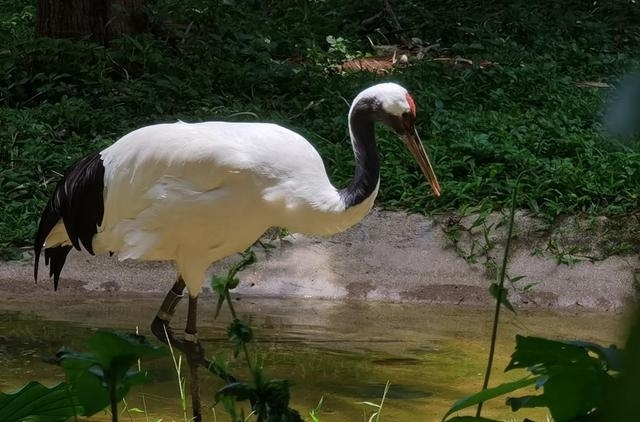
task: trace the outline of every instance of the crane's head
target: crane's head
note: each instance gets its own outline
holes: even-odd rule
[[[382,83],[371,87],[361,92],[355,99],[351,108],[350,115],[359,109],[368,111],[372,115],[373,119],[386,125],[396,133],[414,157],[430,185],[435,196],[440,196],[440,186],[430,161],[415,127],[417,110],[414,100],[408,91],[400,85],[393,83]]]

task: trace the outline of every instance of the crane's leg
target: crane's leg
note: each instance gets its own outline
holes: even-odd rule
[[[197,340],[197,347],[193,346],[194,341],[189,341],[185,338],[176,337],[171,328],[170,323],[175,311],[176,306],[184,296],[185,283],[181,276],[180,276],[165,297],[159,310],[151,325],[151,331],[158,339],[164,343],[169,343],[174,347],[186,354],[191,353],[193,359],[197,356],[187,349],[197,349],[202,350],[201,358],[197,359],[197,363],[203,366],[213,373],[219,376],[223,380],[228,383],[235,382],[235,378],[214,362],[204,358],[204,350]],[[187,324],[188,328],[194,333],[196,332],[197,303],[192,306],[190,301],[188,320],[191,314],[191,325]],[[187,333],[184,337],[190,337]]]
[[[195,422],[201,422],[202,418],[200,395],[200,387],[198,373],[198,366],[205,361],[204,354],[204,350],[198,339],[197,332],[197,305],[198,297],[193,297],[189,295],[187,322],[184,335],[185,352],[190,370],[190,389],[192,401],[192,408]]]
[[[151,325],[151,329],[154,335],[161,341],[166,344],[169,340],[173,346],[175,343],[175,337],[170,327],[170,322],[175,312],[175,308],[184,296],[185,282],[180,275],[165,297],[159,310]]]
[[[185,354],[190,368],[190,382],[193,413],[195,422],[201,422],[201,408],[198,373],[197,368],[201,365],[228,383],[236,382],[235,378],[214,362],[210,361],[204,357],[205,352],[197,336],[197,297],[189,296],[187,320],[185,332],[182,338],[176,337],[170,327],[170,322],[175,312],[176,306],[184,296],[185,282],[180,276],[166,296],[151,326],[151,331],[160,341],[170,344]]]

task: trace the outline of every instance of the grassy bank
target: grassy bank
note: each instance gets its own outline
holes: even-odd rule
[[[640,181],[640,154],[633,141],[605,137],[603,119],[607,97],[626,74],[640,69],[640,5],[625,1],[609,1],[605,6],[581,1],[493,2],[492,7],[469,1],[391,2],[397,22],[389,12],[370,20],[384,8],[382,2],[298,1],[243,1],[232,2],[148,0],[151,33],[117,40],[107,49],[88,42],[33,38],[35,2],[0,0],[0,193],[3,211],[0,215],[0,248],[5,252],[30,243],[41,207],[62,172],[82,154],[108,145],[132,129],[155,122],[222,119],[274,121],[302,132],[320,151],[335,184],[344,185],[353,172],[345,118],[349,102],[360,89],[379,80],[396,80],[408,87],[418,102],[420,130],[443,187],[443,197],[434,200],[414,165],[387,132],[381,136],[384,159],[379,204],[424,213],[444,212],[478,204],[499,210],[510,198],[510,184],[522,172],[519,205],[553,220],[561,215],[585,212],[612,215],[629,214],[639,209]],[[409,66],[384,74],[341,71],[335,66],[345,60],[373,54],[373,44],[400,44],[408,41],[426,51],[422,60],[415,57],[418,47],[409,52]]]

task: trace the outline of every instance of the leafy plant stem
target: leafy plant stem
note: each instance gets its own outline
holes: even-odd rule
[[[226,301],[227,303],[231,314],[234,319],[237,319],[237,315],[233,306],[231,302],[230,294],[228,290],[227,290],[225,294],[226,296]]]
[[[520,177],[520,174],[516,180],[513,190],[508,229],[504,252],[500,271],[498,277],[498,291],[496,297],[496,305],[494,315],[487,366],[483,383],[482,390],[486,390],[488,387],[493,364],[497,339],[497,333],[503,294],[504,290],[504,283],[506,276],[506,271],[512,236],[514,224],[516,202]],[[480,418],[483,406],[483,402],[479,402],[476,411],[476,417]]]
[[[234,320],[237,319],[237,314],[233,306],[231,299],[229,290],[225,290],[226,302],[232,316]],[[248,351],[246,343],[243,343],[242,346],[245,359],[249,368],[253,369],[253,364],[251,363],[251,359]],[[229,278],[233,278],[238,271],[244,267],[241,260],[241,263],[233,266],[229,273]]]
[[[231,299],[229,290],[227,289],[225,292],[226,300],[229,309],[232,316],[234,320],[237,319],[237,314],[233,306]],[[248,366],[254,374],[254,367],[252,363],[246,343],[242,344],[243,353],[245,357],[246,362]],[[235,276],[235,274],[238,270],[243,268],[237,265],[232,268],[232,272],[229,273],[234,275],[231,277]]]

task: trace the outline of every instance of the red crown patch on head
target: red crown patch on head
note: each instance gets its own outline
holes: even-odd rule
[[[415,103],[412,97],[408,92],[406,95],[406,99],[409,105],[411,113],[412,113],[415,118],[417,112]]]

